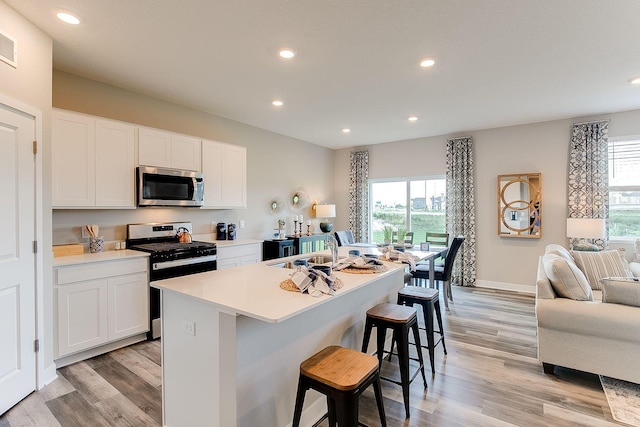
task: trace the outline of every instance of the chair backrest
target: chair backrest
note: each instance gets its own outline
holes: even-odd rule
[[[405,245],[413,245],[414,232],[410,231],[406,232],[404,242]],[[397,231],[393,231],[392,234],[392,239],[391,243],[393,244],[397,244],[398,242],[398,235]]]
[[[436,246],[449,246],[449,235],[448,233],[444,233],[426,232],[426,239],[425,241]]]
[[[443,276],[445,281],[449,281],[451,277],[453,265],[456,257],[457,253],[464,241],[465,237],[461,235],[454,238],[447,252],[444,264],[443,271]]]
[[[351,244],[355,243],[354,240],[353,234],[351,230],[344,230],[342,231],[336,231],[334,234],[338,243],[339,246],[342,246]]]

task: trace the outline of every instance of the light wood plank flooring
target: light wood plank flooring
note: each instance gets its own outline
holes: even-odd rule
[[[383,381],[383,392],[388,426],[599,426],[620,425],[613,420],[597,376],[567,369],[556,368],[556,376],[546,376],[536,358],[536,335],[533,296],[475,288],[453,287],[454,301],[444,318],[448,356],[444,356],[440,345],[436,350],[436,374],[432,378],[427,367],[428,389],[424,389],[419,376],[411,386],[411,419],[405,419],[400,387]],[[155,426],[161,425],[161,394],[160,343],[156,341],[142,343],[60,369],[58,379],[40,391],[33,393],[0,418],[0,427],[37,426]],[[371,426],[379,425],[373,392],[367,390],[361,400],[361,421]],[[396,366],[385,364],[384,369],[390,375],[396,372]],[[277,426],[249,426],[254,427],[281,427]]]

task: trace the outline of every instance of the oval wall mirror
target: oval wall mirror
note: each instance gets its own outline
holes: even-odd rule
[[[505,237],[540,238],[542,233],[541,173],[529,173],[527,174],[498,175],[498,236]]]

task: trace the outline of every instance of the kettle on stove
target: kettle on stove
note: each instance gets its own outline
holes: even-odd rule
[[[179,227],[177,231],[177,236],[179,244],[180,243],[191,243],[192,241],[192,237],[187,228],[183,227]]]

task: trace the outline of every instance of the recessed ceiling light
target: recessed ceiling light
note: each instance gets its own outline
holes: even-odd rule
[[[434,66],[435,64],[435,59],[433,58],[425,58],[420,61],[420,66],[424,68],[428,68]]]
[[[640,76],[638,77],[636,77],[629,80],[629,83],[636,85],[640,85]]]
[[[342,133],[347,134],[351,132],[351,129],[347,128],[343,128],[342,131]]]
[[[289,59],[293,58],[296,54],[292,49],[284,48],[283,47],[278,53],[279,56],[284,59]]]
[[[409,116],[408,119],[409,122],[416,122],[418,119],[418,117],[416,116]]]
[[[62,21],[66,23],[74,25],[78,25],[81,21],[75,16],[65,12],[59,12],[58,14],[57,12],[57,17]]]
[[[272,103],[273,106],[277,106],[278,107],[283,106],[283,101],[279,100],[274,100]]]

